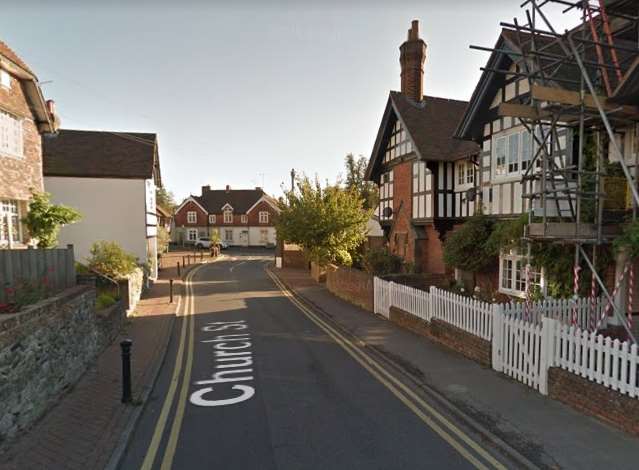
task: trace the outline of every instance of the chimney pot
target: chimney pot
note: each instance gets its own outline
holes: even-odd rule
[[[226,185],[226,192],[229,192],[230,190],[230,185]]]

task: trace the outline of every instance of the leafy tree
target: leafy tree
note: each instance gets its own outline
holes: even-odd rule
[[[90,269],[113,279],[119,279],[125,277],[134,271],[137,266],[137,260],[135,256],[126,252],[117,242],[111,241],[97,241],[91,246],[90,253],[91,255],[88,261],[88,265]]]
[[[490,219],[482,214],[476,214],[468,219],[461,227],[448,236],[444,244],[444,262],[450,266],[475,273],[480,271],[485,268],[495,259],[495,255],[486,248],[487,241],[491,233],[492,223]]]
[[[360,194],[363,201],[364,208],[368,209],[372,209],[376,207],[378,200],[378,193],[377,186],[371,181],[367,181],[365,175],[368,163],[367,159],[363,155],[356,158],[353,154],[349,154],[345,157],[346,175],[345,187],[349,190],[353,190]]]
[[[57,244],[57,238],[60,228],[65,225],[77,222],[81,219],[81,214],[75,209],[62,205],[55,205],[50,202],[50,194],[46,193],[33,193],[32,199],[29,205],[29,212],[23,220],[33,238],[37,239],[39,248],[54,248]]]
[[[327,185],[323,189],[317,180],[313,182],[306,177],[297,179],[297,190],[286,192],[287,202],[280,202],[281,211],[276,220],[278,238],[300,245],[305,251],[310,260],[322,265],[332,262],[348,265],[352,262],[351,253],[365,240],[366,226],[371,214],[371,210],[363,210],[361,194],[353,189],[345,189],[335,185]]]
[[[156,190],[156,203],[160,206],[170,211],[170,212],[174,212],[177,205],[175,198],[172,192],[163,187],[157,187]]]

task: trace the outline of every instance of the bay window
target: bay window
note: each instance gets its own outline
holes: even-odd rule
[[[530,265],[528,276],[526,275],[527,258],[515,251],[508,254],[501,254],[500,259],[499,282],[499,291],[505,294],[521,297],[525,297],[528,290],[532,290],[538,288],[543,294],[545,285],[543,275],[543,269],[534,267]]]

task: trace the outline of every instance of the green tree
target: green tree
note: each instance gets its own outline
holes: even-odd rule
[[[378,202],[378,190],[376,185],[371,181],[367,181],[365,176],[368,163],[367,159],[363,156],[356,157],[352,154],[348,154],[345,158],[346,175],[345,188],[356,191],[362,199],[364,208],[369,209],[375,208]]]
[[[287,202],[280,202],[281,211],[276,220],[278,238],[300,245],[305,251],[310,260],[322,265],[334,262],[341,264],[350,265],[352,261],[351,253],[365,240],[366,226],[371,214],[371,210],[363,210],[361,194],[353,189],[345,189],[337,185],[327,185],[323,189],[317,180],[313,182],[306,177],[297,179],[297,191],[286,191]]]
[[[172,192],[163,187],[157,187],[156,190],[156,204],[168,210],[173,213],[177,205],[175,198]]]
[[[55,205],[50,202],[50,194],[44,193],[33,193],[32,199],[29,205],[29,211],[26,216],[22,220],[25,224],[33,238],[37,239],[39,248],[54,248],[57,244],[57,238],[60,228],[65,225],[77,222],[81,219],[81,214],[75,209],[62,205]]]
[[[492,230],[492,223],[490,219],[482,214],[476,214],[468,219],[464,224],[448,236],[444,244],[444,248],[443,255],[445,263],[450,266],[475,273],[480,271],[488,266],[495,258],[495,254],[490,251],[486,246]]]

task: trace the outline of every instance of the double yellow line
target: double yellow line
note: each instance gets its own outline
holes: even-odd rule
[[[505,466],[498,461],[464,432],[420,397],[412,390],[391,374],[377,361],[346,337],[322,319],[297,299],[285,285],[273,274],[267,270],[268,275],[290,301],[308,318],[326,333],[363,367],[390,391],[429,427],[479,470],[492,468],[506,470]],[[469,449],[474,450],[475,455]]]
[[[194,345],[194,321],[193,317],[195,297],[193,291],[192,279],[202,266],[196,267],[187,274],[185,281],[184,310],[182,315],[183,319],[176,359],[170,384],[146,455],[140,470],[150,470],[154,464],[178,387],[182,373],[184,354],[186,349],[186,360],[181,388],[167,443],[161,463],[161,470],[170,470],[173,461],[184,415],[192,369]],[[190,336],[187,341],[187,329]]]

